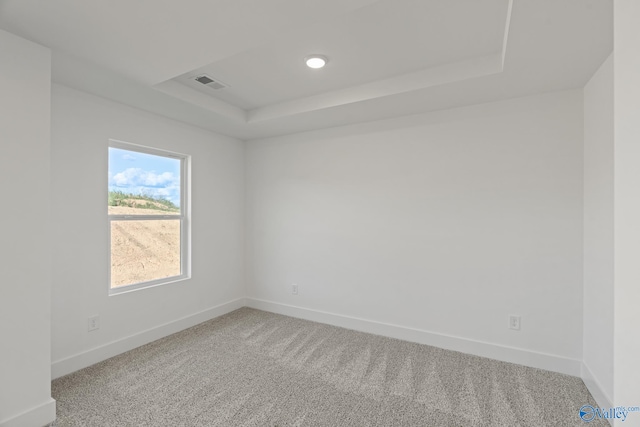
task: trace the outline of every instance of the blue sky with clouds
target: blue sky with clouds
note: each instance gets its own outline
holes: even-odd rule
[[[133,151],[109,147],[109,168],[108,185],[110,191],[121,191],[127,193],[157,197],[169,200],[180,207],[180,160]]]

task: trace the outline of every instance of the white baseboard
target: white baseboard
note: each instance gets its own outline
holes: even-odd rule
[[[53,422],[56,418],[56,400],[49,398],[47,401],[29,410],[5,420],[0,420],[0,427],[40,427],[45,426]]]
[[[419,343],[503,361],[579,377],[581,376],[581,361],[560,356],[478,341],[411,328],[364,319],[299,307],[263,300],[247,298],[246,303],[248,307],[350,329],[403,340]]]
[[[159,339],[238,309],[246,305],[245,298],[240,298],[179,319],[106,344],[72,356],[53,362],[51,367],[52,379],[58,378],[146,344]]]
[[[613,403],[611,398],[609,396],[604,390],[600,383],[593,374],[587,365],[583,362],[581,365],[581,377],[583,381],[596,401],[600,408],[609,408],[613,407]]]
[[[547,370],[584,378],[582,364],[580,360],[468,339],[364,319],[299,307],[268,301],[250,298],[241,298],[177,320],[51,363],[52,379],[58,378],[156,340],[225,314],[245,306],[271,312],[332,325],[374,334],[428,345],[536,368]],[[600,405],[600,401],[592,389],[593,385],[589,389]],[[597,385],[594,390],[600,389]]]

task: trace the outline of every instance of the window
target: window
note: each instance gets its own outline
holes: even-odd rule
[[[189,241],[187,187],[189,156],[117,141],[110,141],[108,156],[108,218],[110,233],[110,265],[109,284],[110,294],[114,294],[189,278]]]

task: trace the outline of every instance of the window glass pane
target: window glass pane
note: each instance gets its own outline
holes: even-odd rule
[[[178,218],[168,220],[145,220],[111,221],[111,287],[127,285],[175,276],[179,276],[181,272],[181,222]]]
[[[181,192],[181,163],[180,159],[155,155],[134,151],[111,147],[109,147],[109,163],[108,188],[109,192],[108,205],[108,215],[173,215],[180,214]]]

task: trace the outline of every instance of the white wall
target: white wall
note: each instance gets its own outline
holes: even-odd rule
[[[610,407],[613,400],[613,291],[614,287],[613,264],[614,229],[613,214],[614,165],[613,160],[613,54],[603,64],[584,88],[584,293],[583,358],[584,366],[583,379],[602,407]]]
[[[0,177],[3,205],[0,215],[0,231],[2,243],[0,265],[0,426],[39,426],[52,421],[55,417],[55,404],[50,395],[50,343],[51,313],[50,272],[51,264],[49,162],[50,140],[50,70],[51,58],[49,50],[0,30],[0,136],[2,151],[0,158]]]
[[[640,29],[637,24],[640,13],[640,2],[633,0],[614,0],[614,137],[615,147],[614,228],[615,244],[614,273],[615,277],[614,296],[614,400],[616,405],[640,406],[640,337],[640,203],[640,57],[637,52],[640,41]],[[632,414],[635,423],[640,423],[640,414]]]
[[[54,378],[243,305],[244,288],[243,265],[243,142],[218,135],[59,85],[53,85],[52,134],[53,239],[53,316],[52,357]],[[190,280],[108,297],[107,165],[107,146],[110,138],[192,155],[192,276]],[[100,315],[100,330],[87,333],[87,317]]]
[[[248,142],[246,156],[247,184],[247,282],[250,305],[362,328],[381,333],[402,336],[403,327],[417,329],[415,340],[578,375],[582,351],[582,177],[583,107],[581,90],[550,94],[397,119]],[[522,331],[507,329],[508,314],[522,315]],[[291,295],[290,284],[299,284],[299,296]],[[376,322],[349,323],[352,317]],[[316,311],[332,313],[319,318]]]

